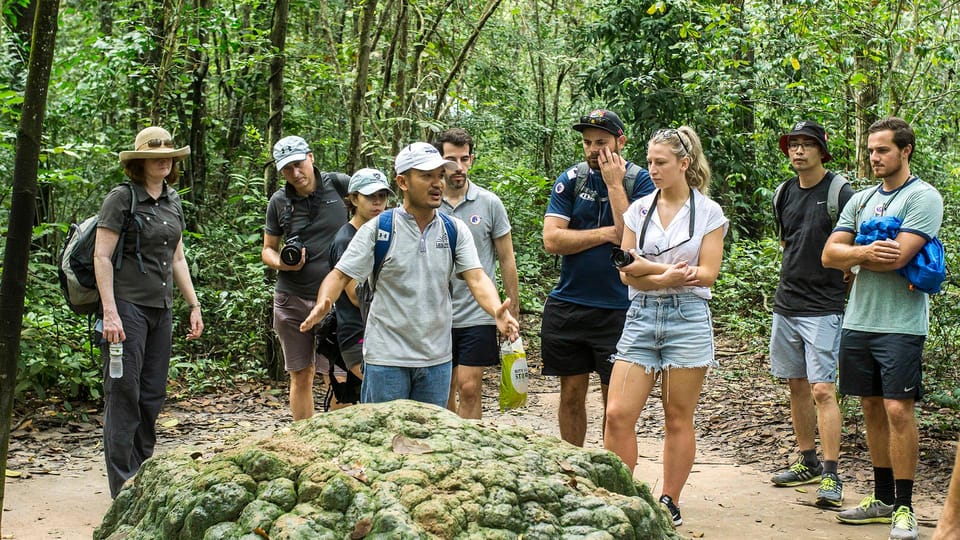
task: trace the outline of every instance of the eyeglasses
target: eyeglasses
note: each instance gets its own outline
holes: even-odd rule
[[[660,129],[655,132],[652,139],[667,139],[671,138],[675,136],[679,142],[685,154],[690,154],[689,150],[685,143],[681,134],[677,129],[669,128],[665,129]]]
[[[818,143],[814,141],[790,141],[787,146],[789,150],[794,151],[802,147],[804,151],[809,151],[819,147]]]
[[[154,148],[166,147],[170,148],[174,148],[174,141],[171,139],[165,139],[156,138],[148,140],[144,143],[137,147],[138,151],[145,147]]]

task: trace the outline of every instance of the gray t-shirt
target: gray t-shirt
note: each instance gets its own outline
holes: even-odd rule
[[[483,269],[490,279],[496,283],[495,271],[497,262],[496,249],[494,241],[511,232],[511,226],[502,201],[490,191],[470,182],[464,198],[454,209],[445,199],[440,209],[449,215],[460,218],[471,231]],[[452,283],[453,299],[453,328],[459,328],[495,324],[494,319],[482,309],[475,299],[464,281],[455,279]]]
[[[895,271],[877,272],[861,269],[854,281],[843,319],[843,328],[865,332],[919,335],[926,335],[928,330],[928,294],[910,289],[908,280]],[[936,189],[918,178],[914,178],[897,190],[888,192],[873,188],[857,192],[844,207],[835,230],[855,234],[864,221],[875,216],[897,216],[902,219],[901,232],[910,232],[928,240],[938,234],[942,220],[943,208],[942,198]]]
[[[275,291],[291,294],[307,300],[315,300],[320,284],[330,270],[328,253],[335,235],[347,220],[346,208],[340,194],[345,192],[350,177],[340,173],[322,173],[314,167],[317,183],[315,191],[306,197],[299,196],[289,184],[285,184],[272,195],[267,207],[265,227],[266,234],[281,237],[281,248],[286,240],[284,209],[288,198],[294,203],[290,230],[292,235],[298,235],[306,248],[308,262],[298,271],[279,271]],[[334,182],[341,183],[339,192]]]
[[[445,227],[438,215],[421,233],[413,217],[401,208],[394,209],[393,238],[381,268],[367,320],[363,346],[364,362],[374,365],[402,367],[429,367],[449,362],[452,357],[451,326],[452,303],[449,282],[464,271],[481,267],[470,231],[460,219],[453,218],[458,234],[455,266]],[[335,268],[358,282],[364,281],[373,271],[374,251],[379,219],[373,219],[361,226]]]

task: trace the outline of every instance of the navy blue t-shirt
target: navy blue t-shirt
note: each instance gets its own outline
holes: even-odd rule
[[[560,280],[550,295],[555,299],[591,307],[609,309],[626,309],[630,306],[626,287],[620,280],[619,273],[609,262],[612,247],[619,247],[609,242],[580,252],[562,257]],[[581,193],[575,194],[576,186],[577,166],[575,165],[559,176],[555,182],[545,216],[562,218],[569,222],[568,228],[572,230],[589,230],[614,224],[607,188],[599,171],[591,170]],[[654,191],[654,186],[646,170],[642,168],[637,177],[632,194],[627,194],[630,203]]]

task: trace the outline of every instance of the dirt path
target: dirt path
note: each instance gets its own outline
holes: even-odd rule
[[[710,449],[712,445],[701,442],[697,460],[681,500],[685,522],[678,530],[687,537],[721,539],[764,538],[819,538],[842,539],[886,538],[888,525],[854,527],[838,524],[831,512],[812,507],[815,486],[802,490],[773,488],[768,482],[769,472],[738,463],[733,457]],[[72,447],[61,438],[52,438],[42,454],[26,445],[13,446],[9,468],[27,478],[8,478],[3,513],[2,539],[88,539],[110,505],[97,430],[86,431]],[[176,402],[167,407],[160,421],[160,453],[185,444],[210,454],[227,447],[244,436],[263,436],[289,422],[281,397],[265,392],[258,396],[219,396]],[[491,409],[485,410],[485,423],[493,425],[521,425],[549,435],[557,436],[556,407],[559,394],[548,387],[538,393],[531,393],[527,408],[503,414]],[[656,494],[661,477],[660,438],[639,437],[641,458],[635,476],[653,485]],[[589,397],[591,415],[586,447],[600,447],[600,387],[593,385]],[[919,497],[916,507],[929,526],[939,514],[939,502]],[[855,493],[856,486],[848,486],[845,500],[853,505],[863,493]],[[486,384],[484,402],[492,408],[497,392]]]

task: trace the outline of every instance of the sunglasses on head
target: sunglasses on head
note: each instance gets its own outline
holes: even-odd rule
[[[166,147],[170,148],[174,148],[174,141],[171,139],[166,139],[154,138],[146,141],[137,148],[138,151],[145,147],[154,148]]]
[[[669,128],[665,129],[660,129],[655,132],[653,136],[654,139],[666,138],[667,139],[671,138],[675,136],[683,149],[685,154],[689,154],[689,150],[685,143],[681,134],[677,129]]]

